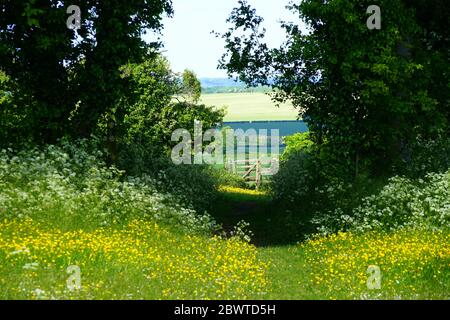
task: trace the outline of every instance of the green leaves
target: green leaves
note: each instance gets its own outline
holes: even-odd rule
[[[369,1],[345,0],[305,0],[291,6],[310,27],[310,33],[302,33],[299,22],[283,23],[289,38],[288,42],[279,49],[270,49],[262,43],[264,32],[259,29],[262,18],[243,0],[228,19],[236,25],[223,35],[227,45],[227,52],[220,63],[231,75],[236,73],[249,85],[261,84],[274,86],[278,93],[276,97],[278,101],[290,99],[299,110],[301,117],[307,120],[311,131],[311,138],[320,146],[325,140],[332,155],[343,168],[353,167],[356,174],[362,170],[358,167],[364,162],[371,165],[366,169],[376,174],[390,174],[393,168],[409,160],[409,150],[417,135],[431,137],[438,123],[442,130],[448,130],[449,112],[443,111],[448,103],[448,88],[442,88],[442,77],[437,81],[435,66],[439,65],[448,72],[448,63],[444,65],[435,53],[425,54],[426,47],[421,41],[424,36],[420,14],[410,8],[423,8],[423,3],[415,4],[405,0],[382,0],[377,3],[382,12],[382,30],[369,30],[366,24],[367,16],[366,9],[374,3]],[[429,6],[441,6],[440,1]],[[442,24],[440,33],[446,33]],[[429,34],[425,37],[430,40],[434,37]],[[434,89],[440,87],[441,94]],[[245,30],[250,31],[239,37]]]
[[[43,14],[45,11],[41,9],[32,7],[35,5],[36,0],[29,0],[25,5],[24,11],[22,14],[22,16],[26,17],[28,26],[33,27],[40,27],[39,20],[39,16]]]
[[[92,1],[88,0],[81,0],[76,3],[81,11],[81,28],[76,32],[67,27],[66,22],[68,15],[66,11],[69,4],[50,0],[37,1],[33,0],[15,1],[7,0],[2,2],[2,13],[0,17],[0,68],[16,82],[12,95],[18,107],[15,111],[26,117],[26,126],[22,123],[13,124],[14,134],[19,141],[30,137],[36,142],[50,143],[65,135],[88,137],[96,130],[99,119],[111,113],[121,99],[128,99],[127,81],[120,76],[119,68],[128,63],[137,63],[151,55],[149,49],[159,47],[158,43],[147,44],[140,38],[145,27],[158,33],[162,27],[162,17],[163,13],[172,14],[171,0]],[[116,115],[119,122],[122,116],[119,110]],[[12,128],[3,128],[7,131]]]
[[[196,75],[193,71],[189,70],[185,70],[182,75],[182,95],[186,101],[194,104],[198,103],[199,100],[201,95],[201,84]]]

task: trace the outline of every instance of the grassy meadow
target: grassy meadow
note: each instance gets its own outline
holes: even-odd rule
[[[108,167],[93,155],[78,152],[69,156],[71,150],[58,147],[51,147],[41,151],[37,150],[13,154],[13,150],[4,150],[0,154],[0,255],[0,299],[232,299],[262,299],[268,288],[267,263],[257,257],[257,248],[236,236],[224,235],[210,216],[196,212],[186,200],[165,192],[154,179],[125,178],[121,172]],[[80,269],[80,284],[75,288],[68,286],[71,265]],[[202,196],[208,199],[212,196],[202,192]]]
[[[296,120],[298,116],[298,111],[295,110],[292,105],[288,103],[280,105],[278,108],[266,93],[219,93],[217,94],[204,94],[201,98],[201,102],[208,105],[213,105],[217,107],[221,107],[226,106],[228,112],[224,119],[225,122],[244,121],[257,121],[290,120]]]
[[[299,241],[302,232],[309,232],[300,225],[308,220],[306,216],[295,225],[288,217],[279,215],[280,210],[271,204],[271,200],[266,193],[236,188],[222,188],[223,198],[218,207],[216,218],[227,226],[235,224],[245,217],[253,232],[253,241],[258,247],[259,258],[268,264],[267,274],[269,279],[268,292],[265,298],[272,299],[364,299],[448,299],[450,290],[450,235],[447,229],[443,231],[409,228],[403,230],[388,232],[377,231],[364,233],[341,232],[327,236],[319,236],[303,241]],[[369,266],[378,266],[381,271],[381,288],[377,290],[369,289],[368,284],[370,277],[368,270]]]
[[[448,230],[447,193],[450,174],[433,176],[421,186],[411,186],[399,178],[372,200],[362,210],[364,226],[377,226],[380,216],[386,226],[370,230],[361,229],[355,221],[349,222],[356,227],[345,231],[321,233],[311,224],[314,214],[306,207],[293,208],[276,202],[272,192],[252,190],[236,177],[230,177],[216,167],[209,182],[198,180],[197,173],[173,177],[178,183],[163,189],[159,180],[147,177],[130,177],[113,167],[109,167],[95,155],[69,144],[17,152],[11,149],[3,150],[0,155],[0,299],[275,299],[450,299],[450,239]],[[380,289],[370,289],[370,265],[380,269]],[[70,287],[72,265],[80,269],[80,287]],[[260,94],[231,94],[230,98],[248,97],[247,103],[266,99]],[[189,203],[193,199],[213,205],[204,214]],[[230,120],[242,120],[252,115],[241,113],[237,104],[233,106]],[[269,119],[272,106],[267,103],[255,107],[264,119]],[[424,217],[421,211],[421,198],[426,198],[434,209]],[[336,213],[318,223],[322,226],[340,224]],[[388,229],[395,219],[411,222],[401,228]],[[331,198],[337,190],[330,187],[317,193],[328,193]],[[405,212],[416,207],[417,213],[408,216]],[[169,172],[161,172],[158,179],[162,179]],[[395,213],[406,202],[408,206]],[[299,136],[301,146],[306,142]]]

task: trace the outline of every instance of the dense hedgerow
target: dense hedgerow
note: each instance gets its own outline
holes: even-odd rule
[[[392,178],[379,192],[364,198],[359,206],[346,212],[344,208],[337,208],[313,220],[319,227],[319,231],[327,233],[345,230],[351,230],[359,232],[374,230],[392,231],[407,227],[416,227],[429,228],[435,230],[445,230],[450,228],[450,171],[443,173],[430,173],[423,179],[417,180],[399,177]]]
[[[161,191],[160,182],[148,176],[136,177],[125,176],[124,172],[112,167],[107,167],[102,161],[102,152],[90,152],[86,141],[77,145],[64,142],[59,146],[49,145],[41,149],[35,148],[28,150],[16,151],[9,149],[0,150],[0,219],[31,218],[38,221],[45,221],[68,229],[79,228],[94,229],[98,227],[124,223],[132,219],[147,219],[185,231],[192,232],[208,233],[215,229],[215,222],[206,214],[197,212],[184,203],[181,197],[173,195],[179,193],[175,186],[172,193]],[[208,197],[208,194],[196,194],[197,197]]]
[[[370,230],[391,231],[407,227],[417,227],[443,230],[450,227],[450,170],[444,170],[447,155],[442,153],[442,159],[434,168],[442,171],[438,173],[420,174],[430,168],[430,161],[420,163],[416,160],[423,158],[423,150],[443,149],[441,147],[422,144],[421,151],[402,171],[410,173],[410,177],[395,176],[389,179],[372,177],[362,174],[356,179],[350,177],[335,163],[326,158],[326,154],[317,150],[309,139],[308,134],[298,134],[287,139],[287,149],[282,158],[280,171],[274,178],[272,184],[272,194],[274,199],[286,207],[288,211],[295,213],[295,218],[309,225],[312,233],[317,231],[323,234],[328,234],[340,231],[349,231],[362,232]]]

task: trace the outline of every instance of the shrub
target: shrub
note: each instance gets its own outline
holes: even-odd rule
[[[332,233],[338,231],[352,230],[358,232],[364,232],[370,230],[377,230],[392,231],[408,227],[415,227],[428,228],[434,230],[442,230],[450,227],[450,170],[445,173],[430,173],[423,179],[410,179],[402,177],[394,177],[378,192],[366,197],[361,200],[359,205],[352,209],[338,207],[314,219],[315,224],[319,226],[319,231],[323,233]]]
[[[77,145],[64,142],[59,146],[49,145],[40,150],[36,148],[17,152],[10,149],[0,151],[0,219],[24,218],[29,217],[39,221],[46,221],[65,228],[93,228],[123,223],[132,219],[148,219],[170,227],[188,232],[201,233],[209,233],[215,229],[215,224],[208,214],[198,213],[183,202],[181,198],[160,188],[160,182],[149,176],[135,177],[125,176],[124,172],[112,167],[107,167],[101,160],[102,156],[101,152],[92,153],[87,149],[88,142],[82,142]]]
[[[183,203],[185,207],[201,212],[210,211],[213,207],[219,196],[218,189],[218,182],[215,177],[211,174],[211,170],[208,166],[202,165],[181,165],[177,166],[171,163],[167,162],[165,166],[160,167],[157,171],[148,174],[157,182],[158,189],[166,193],[170,193],[177,198],[179,203]]]
[[[217,186],[225,186],[239,188],[248,188],[248,186],[245,180],[240,175],[232,173],[229,171],[223,168],[218,168],[208,167],[208,171],[209,173],[217,183]]]
[[[215,206],[220,196],[219,191],[219,187],[224,185],[236,187],[247,187],[246,182],[239,176],[222,169],[215,168],[207,165],[191,165],[187,166],[183,165],[176,166],[171,163],[166,163],[166,166],[160,168],[155,176],[159,189],[172,194],[176,195],[185,206],[193,209],[199,212],[210,212],[215,209]]]
[[[262,299],[268,290],[268,264],[261,260],[255,247],[238,239],[239,233],[232,239],[225,240],[218,237],[209,237],[174,233],[165,227],[148,220],[133,220],[123,226],[101,228],[90,231],[83,230],[63,231],[29,219],[0,220],[0,299],[195,299]],[[73,265],[79,266],[82,274],[81,289],[72,291],[67,288],[67,267]]]
[[[286,145],[286,148],[282,156],[282,159],[288,159],[290,155],[291,155],[298,152],[307,151],[311,149],[314,145],[313,141],[310,138],[310,132],[307,132],[303,133],[297,133],[291,136],[286,137],[285,136],[284,141]]]
[[[318,149],[308,140],[306,135],[296,135],[287,139],[287,149],[283,156],[279,173],[273,178],[272,192],[275,199],[284,206],[289,213],[293,213],[291,218],[304,228],[304,233],[313,233],[330,234],[341,231],[363,232],[369,230],[390,231],[408,227],[418,227],[442,230],[450,225],[450,184],[450,171],[442,173],[430,173],[421,178],[413,178],[423,176],[423,171],[433,168],[429,160],[420,166],[418,160],[423,158],[425,150],[443,150],[443,143],[427,144],[420,142],[417,146],[418,150],[402,168],[410,177],[397,176],[389,179],[382,177],[373,178],[373,175],[360,173],[356,178],[328,156],[325,146]],[[446,154],[442,153],[439,158],[434,168],[442,170],[446,162]]]
[[[296,200],[305,196],[310,193],[310,188],[317,177],[316,173],[318,169],[312,155],[311,149],[312,145],[307,138],[307,134],[300,133],[295,135],[285,138],[286,148],[281,158],[280,167],[280,171],[271,179],[271,187],[274,199],[282,202],[286,202],[292,205]]]

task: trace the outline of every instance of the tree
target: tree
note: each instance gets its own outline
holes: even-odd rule
[[[136,173],[148,172],[155,168],[153,162],[170,154],[171,148],[176,144],[171,141],[173,131],[179,129],[187,129],[194,133],[194,120],[202,121],[205,127],[212,128],[223,121],[225,110],[216,110],[212,107],[194,104],[186,101],[182,102],[175,102],[173,97],[180,94],[179,76],[173,72],[167,59],[159,54],[141,63],[127,65],[121,68],[122,76],[128,83],[129,94],[121,100],[117,107],[124,111],[123,122],[117,124],[122,133],[118,141],[117,159],[120,166],[129,172]],[[102,125],[105,134],[108,130],[108,124],[105,120]]]
[[[197,104],[201,96],[202,88],[201,89],[201,84],[196,75],[193,71],[187,69],[183,72],[182,77],[182,85],[181,94],[187,102],[195,104]]]
[[[448,134],[448,112],[442,99],[432,88],[439,87],[431,75],[434,64],[443,57],[427,56],[423,40],[424,32],[414,7],[410,7],[400,0],[379,0],[378,4],[382,11],[382,30],[370,30],[365,23],[368,17],[366,10],[374,1],[348,0],[305,0],[288,7],[309,25],[310,33],[302,33],[299,23],[282,23],[289,39],[281,48],[271,49],[264,43],[264,31],[261,26],[263,20],[245,0],[241,0],[228,19],[234,26],[221,36],[226,40],[226,52],[221,61],[221,67],[227,70],[230,76],[237,76],[249,85],[270,85],[276,89],[275,101],[291,100],[299,110],[300,116],[308,122],[313,141],[329,154],[346,174],[357,176],[364,170],[377,175],[390,174],[393,169],[409,161],[412,156],[412,146],[418,137],[434,137],[438,133]],[[430,7],[436,3],[426,2]]]
[[[119,99],[126,95],[126,81],[122,78],[119,70],[122,65],[141,61],[159,46],[159,43],[146,44],[141,37],[145,31],[158,32],[162,27],[161,20],[163,14],[172,14],[171,0],[139,0],[119,1],[81,0],[76,3],[81,10],[81,27],[78,31],[67,28],[66,21],[69,16],[66,12],[68,5],[65,1],[45,0],[4,0],[0,5],[0,67],[17,85],[14,96],[23,102],[18,106],[29,114],[28,121],[33,124],[31,133],[23,130],[22,134],[30,136],[37,142],[51,142],[67,133],[85,137],[95,131],[98,120],[102,117],[110,117],[112,122],[119,121],[123,115],[123,110],[115,109],[111,112]],[[111,135],[115,135],[113,125]]]
[[[20,101],[20,105],[12,104],[6,107],[18,106],[21,113],[28,116],[26,127],[22,129],[22,134],[32,136],[37,140],[54,140],[67,129],[67,119],[75,100],[69,89],[68,69],[64,66],[63,62],[72,60],[74,53],[71,43],[72,37],[65,24],[65,10],[57,6],[54,1],[11,1],[7,0],[1,2],[0,13],[0,67],[16,85],[12,94],[15,101]]]
[[[22,126],[22,130],[26,130],[26,124],[23,120],[26,116],[25,110],[18,110],[17,104],[13,100],[12,94],[14,90],[14,84],[8,76],[4,72],[0,70],[0,135],[2,138],[2,142],[0,142],[2,145],[6,145],[7,143],[14,144],[18,143],[16,137],[19,136],[18,132],[21,129],[16,127],[19,122]]]

